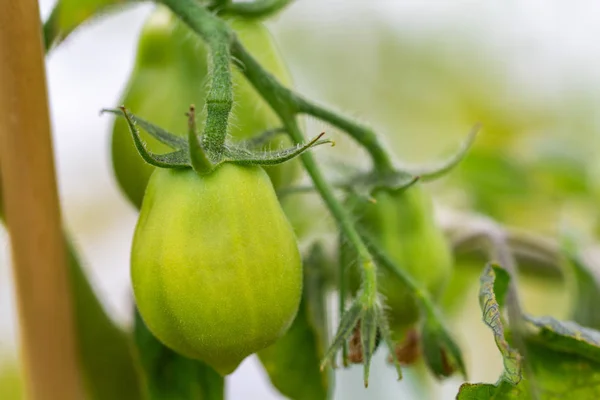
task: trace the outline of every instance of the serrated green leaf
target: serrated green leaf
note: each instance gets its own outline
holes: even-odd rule
[[[534,396],[531,391],[531,385],[526,375],[516,387],[501,379],[497,385],[483,383],[477,384],[463,384],[457,396],[457,400],[487,400],[491,399],[498,400],[554,400],[561,399],[596,400],[600,398],[600,364],[579,355],[571,354],[553,350],[537,340],[533,341],[527,341],[528,356],[535,375],[536,391]]]
[[[505,381],[501,381],[498,385],[482,383],[476,384],[466,383],[461,385],[457,400],[509,400],[515,399],[524,400],[532,399],[526,387],[525,379],[520,385],[515,386]]]
[[[158,341],[147,328],[136,308],[135,313],[134,340],[138,350],[138,357],[145,386],[146,397],[150,400],[161,400],[165,399],[174,400],[224,400],[224,379],[216,372],[202,362],[184,357],[171,350]]]
[[[509,275],[505,270],[492,264],[487,264],[480,278],[481,287],[480,285],[479,299],[484,321],[492,330],[496,344],[502,355],[504,367],[503,379],[513,384],[518,384],[522,376],[521,369],[521,355],[514,349],[509,344],[505,336],[504,326],[501,314],[509,283]]]
[[[536,339],[543,342],[546,346],[558,351],[562,351],[566,353],[576,354],[596,362],[600,362],[600,332],[589,328],[583,327],[571,321],[559,321],[550,316],[540,317],[525,316],[525,320],[537,328],[538,335]]]
[[[305,281],[302,301],[297,315],[292,325],[286,334],[274,344],[257,353],[274,387],[288,398],[294,400],[325,400],[331,398],[332,390],[333,374],[331,369],[320,370],[320,362],[324,355],[328,340],[327,319],[327,313],[325,299],[325,284],[324,280],[320,245],[316,245],[311,248],[304,262]]]

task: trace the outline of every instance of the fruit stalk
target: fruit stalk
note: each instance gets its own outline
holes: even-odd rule
[[[203,145],[212,163],[219,163],[223,155],[225,139],[227,134],[229,117],[233,106],[233,95],[230,44],[233,34],[224,21],[216,17],[205,8],[198,6],[194,0],[162,0],[161,2],[167,6],[195,31],[200,35],[209,48],[210,74],[211,78],[206,100],[207,115],[203,138]]]
[[[65,245],[62,234],[60,212],[53,164],[42,38],[38,6],[36,0],[24,0],[6,3],[0,16],[0,81],[3,85],[0,95],[0,155],[4,202],[8,230],[11,238],[15,289],[18,306],[22,351],[29,399],[80,399],[84,397],[76,350],[72,304],[69,295],[68,267]]]

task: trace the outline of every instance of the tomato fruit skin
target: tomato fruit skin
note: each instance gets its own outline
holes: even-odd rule
[[[166,345],[184,356],[204,361],[222,375],[230,374],[245,357],[274,343],[290,326],[298,310],[302,289],[302,271],[301,258],[293,231],[282,210],[267,174],[260,167],[246,167],[224,164],[208,175],[200,177],[192,169],[180,170],[156,169],[149,183],[134,236],[131,258],[131,276],[135,298],[142,318],[152,333]]]
[[[396,191],[380,190],[374,193],[375,202],[364,201],[355,209],[361,225],[371,236],[377,245],[385,251],[398,266],[410,274],[435,299],[441,295],[449,279],[453,269],[453,259],[450,247],[442,231],[435,221],[431,200],[420,185],[414,185],[408,189]],[[419,319],[419,308],[414,299],[411,292],[397,276],[381,266],[378,270],[378,287],[385,300],[393,339],[401,340],[407,328],[414,324]],[[350,281],[353,290],[357,290],[360,283],[360,276],[357,271],[352,271]]]
[[[120,102],[134,113],[173,133],[183,136],[187,135],[187,119],[184,114],[192,103],[200,109],[204,106],[207,86],[207,49],[201,39],[167,9],[161,6],[148,19],[141,32],[134,68]],[[237,68],[232,67],[234,99],[234,105],[230,120],[229,136],[234,141],[248,138],[282,125],[277,116]],[[131,203],[139,209],[141,205],[145,188],[154,168],[142,160],[134,146],[126,121],[118,117],[113,124],[111,148],[113,168],[118,184]],[[289,85],[291,78],[267,29],[258,21],[250,21],[239,18],[228,21],[241,41],[263,66],[284,84]],[[300,172],[298,159],[280,165],[265,168],[277,189],[298,178]],[[164,152],[170,150],[142,130],[141,135],[150,150]],[[280,135],[269,142],[267,147],[277,149],[290,144],[285,135]],[[203,129],[203,114],[197,120],[199,131]]]

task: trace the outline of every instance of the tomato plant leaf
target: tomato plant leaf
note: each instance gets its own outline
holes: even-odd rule
[[[376,348],[377,336],[377,324],[379,313],[381,312],[381,308],[377,307],[376,308],[368,309],[364,312],[360,322],[360,333],[364,364],[364,374],[363,376],[365,387],[368,387],[368,383],[369,377],[371,360]]]
[[[331,398],[332,392],[333,372],[329,369],[321,371],[320,362],[324,354],[328,340],[327,319],[327,312],[325,300],[325,290],[323,257],[321,245],[317,243],[309,249],[304,261],[304,283],[303,298],[297,315],[288,332],[274,344],[267,348],[258,352],[258,356],[275,388],[288,398],[295,400],[325,400]]]
[[[562,399],[595,400],[600,398],[600,363],[591,360],[583,355],[566,353],[547,346],[545,338],[538,335],[533,335],[527,339],[528,358],[535,376],[535,389],[533,389],[527,372],[519,384],[513,385],[502,378],[495,384],[482,383],[474,384],[466,383],[462,385],[457,396],[457,400],[486,400],[490,399],[501,400],[547,400]]]
[[[487,264],[481,276],[480,281],[479,301],[483,316],[484,322],[490,327],[493,332],[496,344],[502,355],[504,366],[503,379],[513,384],[517,384],[521,379],[522,375],[521,370],[521,356],[518,351],[512,348],[506,339],[503,319],[501,314],[505,300],[509,282],[509,275],[505,270],[498,266],[491,264]]]
[[[136,308],[135,313],[134,338],[138,351],[138,357],[145,386],[146,397],[150,400],[159,400],[163,399],[176,400],[186,400],[190,399],[205,400],[224,400],[224,379],[216,372],[204,363],[181,356],[158,341],[147,328]]]
[[[542,342],[546,346],[561,352],[576,354],[596,362],[600,363],[600,331],[580,326],[576,323],[569,321],[560,321],[548,316],[540,317],[534,317],[526,315],[525,320],[539,333],[533,338]]]

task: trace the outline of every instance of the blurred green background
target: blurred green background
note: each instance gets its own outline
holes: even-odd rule
[[[482,213],[508,225],[555,237],[564,225],[578,232],[586,243],[594,241],[599,231],[598,204],[600,164],[595,154],[599,137],[597,113],[600,53],[593,39],[600,30],[591,17],[600,7],[593,1],[567,5],[555,0],[534,5],[511,2],[484,5],[461,1],[451,6],[437,2],[351,1],[322,1],[300,0],[269,24],[292,71],[299,92],[374,126],[401,162],[413,166],[439,161],[456,149],[477,121],[484,126],[468,156],[446,179],[428,185],[437,203],[446,208]],[[132,64],[136,35],[152,6],[145,4],[118,16],[104,18],[80,30],[47,60],[59,179],[66,223],[76,236],[90,267],[88,271],[105,304],[122,324],[129,324],[128,254],[135,214],[115,188],[108,162],[108,120],[96,117],[99,109],[116,103]],[[466,259],[459,266],[460,298],[446,300],[454,303],[451,324],[464,349],[471,381],[495,381],[502,367],[491,334],[481,321],[477,299],[478,275],[483,265]],[[14,303],[11,296],[8,249],[6,244],[0,250],[0,399],[19,399]],[[372,369],[372,381],[367,393],[362,388],[359,367],[337,373],[336,399],[396,399],[402,393],[414,399],[420,372],[408,373],[408,379],[398,384],[380,351]],[[561,282],[526,276],[521,279],[524,306],[527,312],[565,317],[570,302]],[[325,124],[307,118],[307,136],[323,131],[336,140],[337,147],[317,149],[318,158],[334,172],[345,163],[367,167],[368,159],[351,141]],[[272,399],[280,398],[268,385],[256,360],[248,360],[228,382],[229,398]],[[460,381],[453,379],[432,390],[431,398],[454,398]],[[327,222],[330,217],[320,208],[313,218]],[[41,1],[43,16],[54,2]]]

